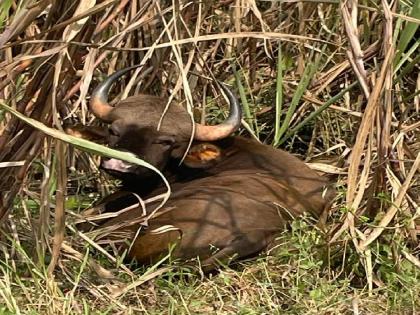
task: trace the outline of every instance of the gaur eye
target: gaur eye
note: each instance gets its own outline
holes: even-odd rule
[[[110,135],[119,137],[120,136],[118,131],[111,127],[110,129],[109,127],[109,133]]]
[[[161,136],[157,138],[153,141],[154,144],[158,144],[168,146],[172,146],[174,144],[175,140],[172,136]]]

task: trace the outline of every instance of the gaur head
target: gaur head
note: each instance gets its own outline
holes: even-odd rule
[[[109,124],[107,141],[110,147],[131,152],[162,171],[170,158],[181,159],[184,155],[190,142],[193,126],[190,115],[180,104],[171,103],[167,109],[167,100],[160,97],[142,94],[130,97],[122,101],[114,107],[108,103],[108,94],[111,86],[119,77],[136,67],[130,67],[116,72],[107,78],[94,90],[90,102],[90,109],[96,117]],[[207,126],[194,122],[194,141],[203,142],[209,142],[219,140],[229,136],[239,128],[241,119],[241,109],[238,101],[231,90],[225,84],[219,84],[230,102],[230,112],[225,121],[218,125],[212,126]],[[143,176],[148,169],[116,159],[102,158],[101,167],[113,175],[122,179],[135,176]],[[208,144],[205,148],[211,153],[218,149]]]

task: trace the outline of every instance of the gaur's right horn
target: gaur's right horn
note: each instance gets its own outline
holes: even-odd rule
[[[128,67],[121,70],[117,71],[108,77],[96,87],[92,94],[90,102],[90,109],[96,117],[108,123],[112,122],[110,114],[114,108],[108,103],[108,95],[110,88],[115,81],[120,77],[127,72],[140,66],[139,64],[134,66]]]

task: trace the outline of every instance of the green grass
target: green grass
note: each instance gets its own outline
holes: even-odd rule
[[[410,183],[407,197],[380,236],[361,253],[356,246],[376,228],[395,199],[420,149],[418,123],[420,42],[417,37],[420,14],[420,0],[391,3],[392,22],[384,2],[346,3],[355,6],[351,23],[356,28],[348,31],[338,1],[313,1],[294,3],[270,1],[241,2],[241,6],[207,1],[186,3],[183,8],[176,8],[176,1],[153,1],[151,6],[139,6],[133,0],[97,34],[95,29],[121,2],[101,7],[105,2],[96,2],[96,9],[87,13],[88,19],[78,21],[78,35],[66,46],[62,46],[77,13],[78,1],[33,1],[0,0],[0,36],[7,46],[0,49],[0,105],[0,163],[26,160],[32,164],[22,178],[21,168],[3,166],[0,170],[0,193],[6,192],[12,196],[13,206],[1,228],[0,251],[0,314],[354,314],[420,314],[419,221],[418,210],[420,187],[418,177]],[[52,120],[59,123],[70,117],[79,123],[96,124],[86,109],[90,92],[107,72],[144,61],[152,70],[129,93],[173,94],[175,101],[184,104],[186,96],[204,107],[206,124],[214,124],[226,118],[226,102],[211,90],[208,78],[214,77],[233,86],[244,108],[244,123],[240,133],[300,155],[304,158],[347,171],[368,100],[360,87],[360,77],[347,53],[359,44],[366,54],[364,60],[355,60],[364,68],[371,91],[378,80],[390,42],[395,50],[385,85],[382,90],[369,134],[370,145],[363,148],[362,157],[372,156],[370,164],[360,163],[359,169],[367,165],[366,184],[359,175],[357,191],[363,196],[356,210],[345,203],[349,178],[342,172],[337,176],[329,174],[339,191],[324,234],[304,219],[297,221],[278,239],[279,246],[271,253],[225,268],[208,277],[173,262],[165,261],[146,269],[123,264],[121,256],[105,254],[80,237],[73,225],[78,214],[115,188],[111,179],[97,172],[97,153],[145,164],[133,156],[65,135],[50,127]],[[55,149],[58,140],[90,152],[68,150],[70,180],[67,184],[65,243],[53,274],[48,274],[54,226],[55,191],[59,187]],[[172,44],[165,49],[154,45],[168,43],[169,36],[179,41],[196,36],[202,39],[193,44]],[[52,136],[38,146],[39,134],[23,132],[29,124]],[[268,36],[235,38],[234,34],[262,31],[277,33],[278,37]],[[353,214],[354,219],[334,243],[328,242]],[[113,86],[113,95],[121,95],[126,84]],[[186,86],[176,89],[180,78],[191,85],[191,92]],[[220,38],[207,40],[202,37],[218,34]],[[22,120],[18,128],[13,124],[16,116]],[[22,63],[28,56],[34,56],[32,63]],[[49,97],[55,95],[56,107]]]
[[[68,256],[63,256],[60,271],[53,278],[49,278],[43,265],[34,261],[30,238],[23,242],[26,246],[20,246],[14,242],[15,257],[3,258],[0,262],[1,275],[0,286],[1,303],[0,314],[136,314],[141,311],[147,314],[354,314],[357,308],[361,314],[413,314],[420,309],[420,271],[407,260],[400,261],[398,266],[393,265],[392,248],[379,242],[372,246],[377,277],[375,289],[369,294],[364,281],[363,268],[357,255],[350,246],[342,243],[329,247],[326,242],[326,236],[304,218],[293,222],[290,230],[282,234],[268,256],[263,254],[258,257],[222,269],[217,273],[205,276],[193,270],[174,263],[159,265],[153,272],[161,270],[165,271],[118,297],[112,297],[112,292],[120,292],[126,286],[151,272],[145,267],[135,270],[133,278],[97,253],[93,257],[109,270],[113,271],[117,278],[111,281],[100,277],[87,265],[87,257],[92,255],[92,250],[85,251],[83,261],[77,261]],[[404,246],[403,241],[394,239],[396,252]],[[168,266],[172,268],[167,271],[163,270]]]

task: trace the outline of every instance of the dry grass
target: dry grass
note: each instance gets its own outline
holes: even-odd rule
[[[420,279],[419,240],[420,90],[418,25],[420,21],[420,1],[394,2],[319,1],[315,2],[230,0],[214,2],[148,1],[107,0],[103,1],[24,1],[2,0],[0,6],[0,212],[2,225],[0,269],[0,314],[30,313],[35,314],[145,313],[302,314],[376,314],[380,313],[413,314],[420,311]],[[223,118],[225,109],[211,82],[212,77],[236,86],[244,108],[243,134],[299,154],[337,182],[339,194],[327,222],[325,234],[304,221],[297,221],[282,238],[283,244],[273,255],[246,262],[206,279],[166,261],[148,269],[132,271],[99,245],[73,228],[78,214],[113,189],[113,182],[96,170],[94,152],[127,158],[116,152],[65,135],[61,132],[63,122],[76,121],[89,125],[96,124],[86,105],[91,90],[103,76],[123,67],[140,63],[145,65],[140,73],[136,72],[114,89],[116,99],[140,92],[168,96],[185,105],[197,119],[211,124]]]

